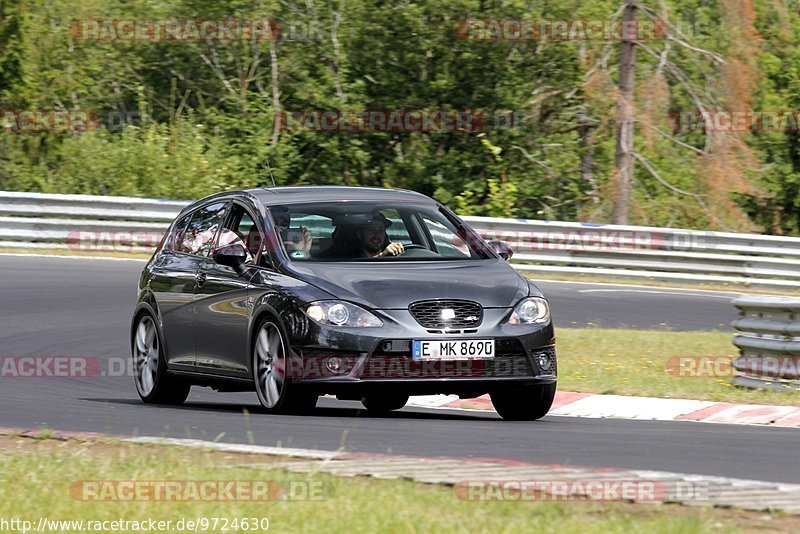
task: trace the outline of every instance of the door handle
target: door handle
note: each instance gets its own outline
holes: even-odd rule
[[[196,274],[195,279],[196,283],[199,287],[205,284],[207,280],[207,275],[203,273],[200,273]]]

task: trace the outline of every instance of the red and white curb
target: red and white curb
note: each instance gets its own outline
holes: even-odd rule
[[[689,421],[798,428],[800,424],[800,407],[788,406],[754,405],[707,401],[579,393],[558,391],[549,415],[594,418],[609,418],[668,421]],[[474,399],[460,399],[456,396],[434,395],[411,397],[408,406],[431,408],[476,410],[494,410],[488,395]]]
[[[299,458],[290,461],[231,465],[232,468],[283,469],[293,473],[310,474],[321,472],[344,477],[367,476],[379,479],[406,479],[422,483],[452,486],[457,497],[463,500],[486,501],[522,500],[563,502],[600,500],[658,504],[668,503],[738,508],[756,511],[777,511],[800,515],[800,485],[656,471],[536,464],[497,459],[472,459],[368,454],[230,444],[196,440],[153,437],[140,437],[124,440],[132,443],[182,446],[232,452]]]

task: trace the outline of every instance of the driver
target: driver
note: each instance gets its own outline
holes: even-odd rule
[[[393,224],[382,213],[377,212],[366,223],[362,225],[356,230],[356,234],[360,247],[360,256],[367,258],[374,258],[386,256],[398,256],[404,253],[404,248],[402,244],[398,242],[390,242],[385,230]]]

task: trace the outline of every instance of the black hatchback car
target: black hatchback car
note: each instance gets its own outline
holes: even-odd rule
[[[321,186],[260,189],[220,193],[194,203],[179,214],[140,276],[138,301],[132,320],[131,337],[137,391],[145,403],[183,403],[192,385],[209,386],[220,391],[254,390],[267,413],[301,412],[314,407],[320,395],[331,394],[341,399],[360,400],[370,412],[379,413],[404,407],[410,395],[455,394],[468,399],[488,393],[498,413],[508,420],[538,420],[549,411],[557,387],[554,331],[547,302],[540,288],[505,263],[512,251],[501,242],[486,242],[445,206],[419,193],[383,189]]]

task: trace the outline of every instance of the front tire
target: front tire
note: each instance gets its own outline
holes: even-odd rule
[[[531,421],[540,419],[548,413],[552,405],[556,390],[556,383],[541,385],[529,386],[523,389],[492,392],[490,396],[496,411],[504,420],[519,421]]]
[[[308,412],[316,406],[318,395],[300,390],[292,381],[288,371],[287,343],[280,327],[271,318],[263,321],[258,328],[254,339],[252,365],[255,389],[260,403],[266,412],[276,414]]]
[[[168,375],[165,357],[162,349],[161,336],[155,321],[149,313],[144,313],[138,318],[132,342],[132,351],[134,375],[137,391],[142,401],[149,404],[159,404],[180,405],[185,401],[189,394],[192,385]]]

